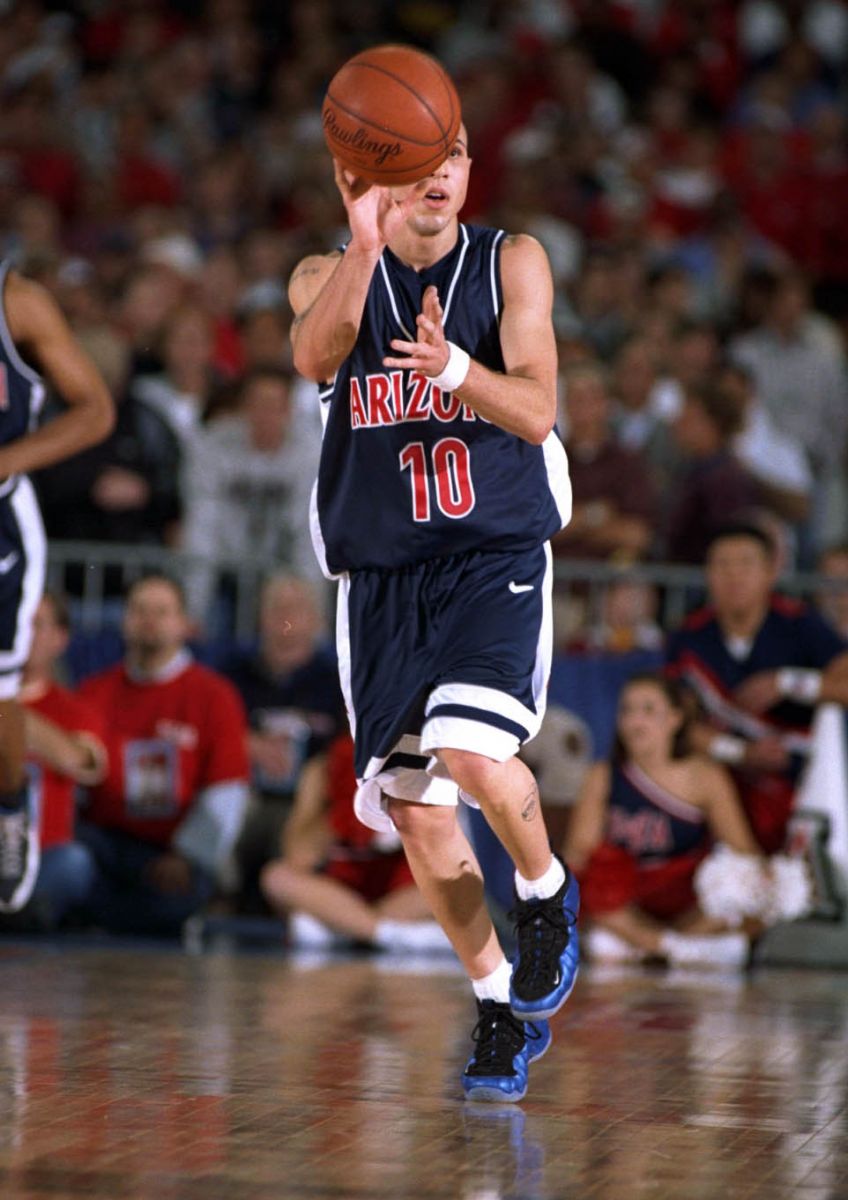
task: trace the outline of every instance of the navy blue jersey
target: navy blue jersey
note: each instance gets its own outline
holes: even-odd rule
[[[624,849],[640,862],[655,864],[687,854],[705,845],[708,835],[704,813],[700,809],[665,789],[633,764],[612,767],[607,820],[606,840]]]
[[[813,713],[812,707],[782,700],[764,715],[755,715],[735,704],[733,692],[746,679],[756,673],[790,667],[822,669],[848,648],[843,640],[814,608],[795,600],[775,595],[763,623],[749,646],[734,655],[711,608],[706,608],[694,613],[669,639],[667,654],[669,670],[696,693],[704,709],[718,727],[752,739],[778,735],[790,751],[806,752]]]
[[[475,550],[518,551],[545,542],[570,516],[570,490],[565,453],[556,432],[537,447],[483,419],[449,393],[443,393],[420,372],[384,368],[383,357],[395,355],[389,344],[394,337],[413,341],[425,287],[435,284],[443,307],[445,336],[494,372],[504,371],[498,328],[503,305],[500,277],[502,231],[460,224],[457,244],[443,259],[418,273],[385,248],[370,284],[356,344],[331,383],[319,389],[326,428],[312,511],[313,538],[321,566],[331,575],[362,568],[392,569]]]
[[[37,372],[23,361],[14,344],[6,319],[6,304],[5,299],[0,306],[0,444],[4,445],[19,439],[34,428],[45,394],[44,384]],[[0,297],[4,297],[6,280],[11,265],[7,262],[0,262]],[[10,490],[15,481],[4,481],[0,489],[0,496]]]

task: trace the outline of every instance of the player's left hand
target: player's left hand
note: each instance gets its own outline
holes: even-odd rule
[[[762,713],[767,711],[777,704],[782,698],[778,685],[778,673],[774,671],[764,671],[756,673],[741,683],[734,693],[734,698],[740,706],[754,713]]]
[[[412,342],[394,338],[390,344],[393,349],[407,356],[402,358],[384,357],[383,364],[388,367],[395,367],[417,370],[429,377],[438,376],[446,367],[450,355],[442,324],[443,312],[435,285],[426,287],[422,300],[422,311],[417,317],[417,341]]]

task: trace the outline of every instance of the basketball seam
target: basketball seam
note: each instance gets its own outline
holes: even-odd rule
[[[447,140],[449,129],[443,128],[441,121],[426,99],[413,89],[411,85],[393,71],[370,62],[357,62],[353,60],[348,63],[349,68],[368,69],[378,72],[392,79],[408,91],[429,113],[437,127],[441,132],[441,137],[443,141]],[[444,81],[441,76],[441,71],[438,64],[434,64],[434,73],[444,87]],[[453,99],[450,93],[450,89],[446,89],[453,116]]]

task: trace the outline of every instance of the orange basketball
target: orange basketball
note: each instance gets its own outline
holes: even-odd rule
[[[349,59],[332,78],[322,106],[324,137],[331,152],[349,171],[376,184],[398,185],[416,182],[426,177],[446,159],[457,136],[461,120],[460,104],[454,85],[442,66],[430,56],[409,46],[388,44],[366,50]]]

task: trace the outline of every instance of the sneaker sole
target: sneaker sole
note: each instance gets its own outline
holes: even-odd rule
[[[494,1086],[486,1085],[482,1085],[468,1089],[463,1086],[465,1100],[470,1102],[479,1101],[502,1103],[514,1103],[520,1101],[526,1096],[528,1088],[527,1086],[519,1093],[508,1094]],[[528,1066],[540,1060],[548,1051],[552,1044],[553,1038],[549,1037],[547,1043],[542,1050],[528,1060]]]
[[[23,909],[31,897],[35,887],[40,867],[40,839],[37,829],[34,824],[28,836],[28,851],[27,868],[11,897],[6,900],[0,900],[0,913],[7,914],[13,914]]]
[[[558,1002],[552,1006],[540,1009],[529,1010],[516,1008],[511,1000],[511,1010],[516,1017],[527,1022],[531,1022],[539,1020],[546,1020],[558,1013],[565,1004],[574,990],[579,974],[579,965],[575,971],[574,978],[570,986]]]

